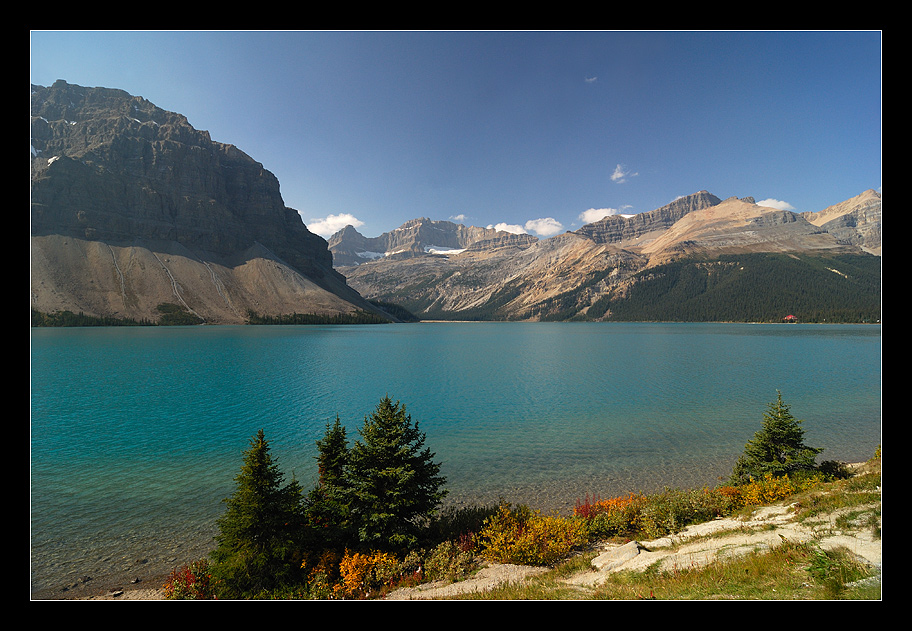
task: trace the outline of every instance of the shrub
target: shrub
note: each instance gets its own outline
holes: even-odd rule
[[[453,541],[445,541],[434,548],[427,556],[424,566],[425,577],[429,580],[436,580],[457,581],[467,578],[476,567],[475,558],[473,554],[458,543]]]
[[[341,554],[333,550],[323,550],[322,552],[313,554],[301,564],[301,569],[304,574],[309,597],[313,599],[329,599],[335,596],[334,586],[340,581],[340,570]]]
[[[817,470],[826,480],[837,480],[850,478],[852,474],[845,463],[831,460],[827,460],[822,462],[818,465]]]
[[[643,505],[640,512],[640,529],[643,534],[654,538],[677,532],[693,520],[693,513],[687,493],[667,488],[664,492],[651,495]]]
[[[548,565],[565,556],[573,549],[586,543],[587,539],[586,521],[578,518],[564,518],[557,516],[542,516],[539,511],[533,511],[525,506],[519,506],[514,510],[507,504],[501,504],[496,514],[487,520],[485,526],[477,538],[483,556],[493,562],[527,565]]]
[[[207,561],[203,559],[172,571],[164,586],[166,599],[181,600],[214,599],[213,581],[208,569]]]
[[[341,582],[334,589],[336,595],[345,598],[365,598],[387,585],[399,575],[400,565],[398,560],[393,554],[385,552],[352,553],[347,551],[341,561],[339,567]]]
[[[590,503],[588,496],[583,504],[578,503],[574,510],[574,515],[588,520],[589,535],[596,537],[612,537],[634,532],[638,529],[640,510],[645,498],[641,495],[630,494],[630,495],[603,500]]]

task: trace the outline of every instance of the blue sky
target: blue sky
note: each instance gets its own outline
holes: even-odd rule
[[[29,81],[46,86],[58,79],[80,85],[119,88],[186,116],[193,127],[208,131],[213,140],[236,145],[277,176],[285,204],[297,210],[308,227],[326,237],[349,222],[367,236],[376,236],[414,218],[449,219],[480,226],[505,224],[543,237],[575,228],[608,212],[639,213],[703,189],[723,198],[733,196],[775,201],[794,211],[818,211],[882,184],[882,33],[875,31],[637,32],[309,31],[32,31]]]

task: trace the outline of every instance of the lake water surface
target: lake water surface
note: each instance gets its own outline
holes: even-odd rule
[[[352,443],[366,415],[387,395],[404,403],[442,467],[452,503],[508,501],[566,513],[587,494],[604,498],[628,492],[713,485],[727,475],[779,390],[795,417],[802,420],[807,444],[825,449],[820,459],[858,461],[869,458],[881,441],[881,326],[824,325],[546,323],[422,323],[409,325],[35,329],[31,331],[31,573],[33,593],[59,589],[85,576],[122,580],[165,573],[206,553],[250,439],[261,427],[283,472],[310,488],[315,480],[315,443],[338,414]]]

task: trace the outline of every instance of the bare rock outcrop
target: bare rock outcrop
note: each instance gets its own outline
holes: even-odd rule
[[[841,243],[858,246],[870,253],[880,255],[882,248],[882,196],[875,191],[870,189],[861,194],[818,212],[810,213],[803,213],[804,218],[810,223],[833,235]]]
[[[629,216],[621,215],[611,215],[582,227],[575,232],[597,243],[623,243],[634,246],[643,244],[637,241],[656,233],[662,233],[690,212],[714,206],[722,202],[719,198],[704,190],[691,195],[681,197],[666,205],[654,210]]]
[[[421,256],[443,256],[457,254],[467,250],[476,251],[486,251],[506,247],[525,248],[536,242],[538,238],[527,234],[515,234],[490,228],[463,225],[458,223],[420,218],[411,220],[391,231],[372,238],[365,237],[352,226],[348,226],[329,238],[329,246],[336,267],[353,266],[384,258],[400,260]]]

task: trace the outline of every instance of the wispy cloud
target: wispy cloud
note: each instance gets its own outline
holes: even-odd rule
[[[457,214],[459,215],[451,216],[450,219],[457,222],[464,222],[467,218],[465,214]]]
[[[782,210],[794,211],[796,209],[791,205],[784,201],[769,198],[755,203],[760,206]]]
[[[320,218],[312,219],[306,223],[307,228],[312,232],[326,238],[331,236],[348,225],[358,228],[365,223],[349,213],[341,213],[336,215],[331,214],[324,218]]]
[[[587,83],[593,83],[597,81],[597,77],[593,76],[594,77],[585,77],[584,80]]]
[[[610,178],[613,182],[620,183],[626,182],[629,177],[634,177],[639,174],[635,172],[630,172],[624,165],[618,164],[615,169]]]

